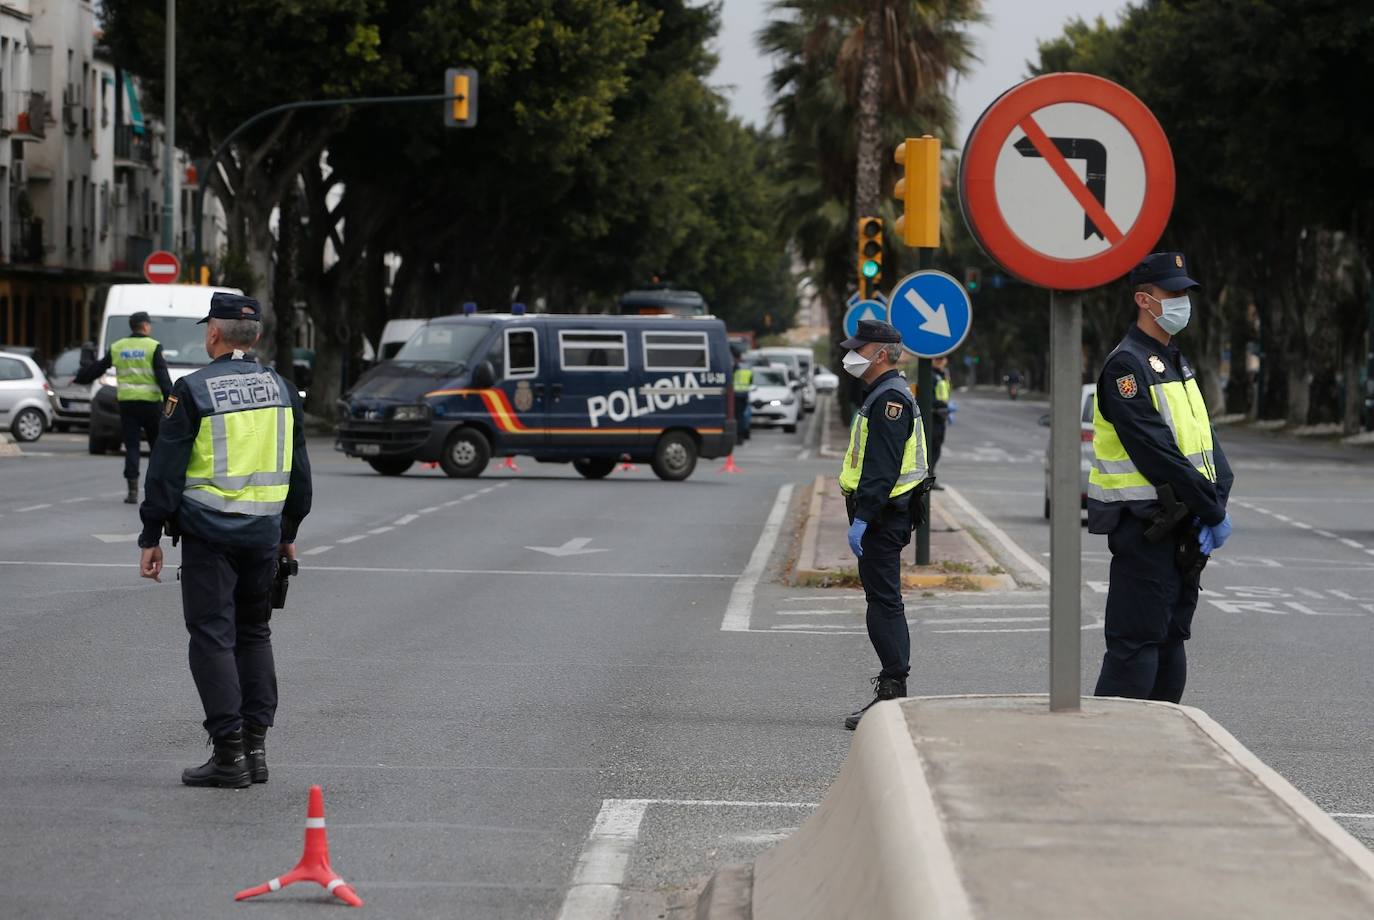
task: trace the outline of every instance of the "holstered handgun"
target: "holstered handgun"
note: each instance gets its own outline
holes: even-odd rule
[[[1170,484],[1157,486],[1157,495],[1161,508],[1150,517],[1150,525],[1145,532],[1145,539],[1151,543],[1159,543],[1171,537],[1189,517],[1190,513],[1186,505],[1178,501]]]
[[[278,560],[272,584],[271,597],[271,609],[284,609],[289,587],[289,578],[297,574],[299,570],[298,561],[281,556]]]
[[[1178,501],[1171,485],[1165,484],[1157,487],[1157,494],[1161,507],[1150,519],[1150,525],[1145,532],[1145,539],[1151,543],[1158,543],[1171,538],[1175,540],[1175,565],[1187,581],[1198,581],[1209,557],[1202,553],[1199,540],[1200,527],[1193,522],[1193,517],[1186,505]]]

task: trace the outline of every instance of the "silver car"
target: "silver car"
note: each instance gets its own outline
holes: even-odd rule
[[[90,421],[92,384],[75,384],[74,378],[82,366],[83,348],[72,348],[64,351],[54,360],[48,374],[48,379],[53,391],[54,426],[58,432],[68,430],[73,426],[87,427]]]
[[[33,360],[23,355],[9,352],[0,352],[0,427],[7,427],[18,442],[30,442],[38,440],[53,424],[53,411],[51,403],[51,388],[43,372]]]
[[[1094,456],[1093,438],[1094,434],[1095,384],[1086,384],[1081,386],[1080,469],[1080,500],[1082,509],[1087,507],[1088,482]],[[1044,465],[1044,516],[1047,520],[1051,518],[1051,503],[1052,499],[1050,461],[1050,448],[1047,444]],[[1050,417],[1047,413],[1040,418],[1040,424],[1045,427],[1050,427]]]

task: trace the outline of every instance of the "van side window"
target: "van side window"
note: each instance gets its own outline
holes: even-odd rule
[[[709,371],[709,350],[706,333],[694,332],[644,332],[643,339],[646,371]]]
[[[628,369],[626,338],[625,332],[581,331],[564,330],[559,332],[560,359],[562,368],[566,371],[589,371],[624,370]]]
[[[510,379],[536,376],[538,372],[538,355],[535,330],[530,329],[513,329],[505,331],[505,378]]]

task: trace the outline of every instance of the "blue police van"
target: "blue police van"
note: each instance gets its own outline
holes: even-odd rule
[[[732,362],[723,321],[711,317],[473,314],[434,318],[416,331],[394,358],[367,372],[338,403],[337,450],[364,460],[383,475],[401,475],[415,462],[438,462],[450,477],[478,477],[493,457],[524,455],[542,462],[572,463],[581,476],[596,480],[609,474],[621,458],[648,463],[661,479],[675,481],[690,477],[699,458],[726,457],[735,444]]]

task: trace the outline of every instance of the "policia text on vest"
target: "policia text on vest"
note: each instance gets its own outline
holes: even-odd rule
[[[128,488],[127,503],[137,502],[137,483],[139,472],[140,437],[147,440],[151,448],[157,438],[162,401],[170,394],[172,387],[161,344],[150,335],[151,323],[148,314],[140,312],[130,316],[131,335],[111,343],[108,351],[100,360],[83,367],[73,380],[80,384],[89,384],[113,368],[116,374],[116,393],[125,452],[124,475]]]
[[[183,772],[187,785],[240,787],[266,781],[265,736],[276,715],[277,689],[270,630],[272,583],[279,555],[294,560],[296,531],[311,507],[312,487],[298,395],[276,372],[243,355],[248,343],[225,343],[220,327],[212,321],[207,330],[207,351],[216,358],[208,366],[178,381],[165,405],[161,435],[150,460],[145,500],[141,507],[142,575],[156,578],[160,570],[162,531],[182,540],[181,579],[184,619],[190,638],[190,665],[205,713],[204,725],[214,744],[214,754],[204,766]],[[214,294],[210,319],[251,315],[253,322],[236,324],[239,330],[260,331],[257,302],[239,295]]]
[[[1224,542],[1230,526],[1226,506],[1234,478],[1209,419],[1206,407],[1190,364],[1171,340],[1183,328],[1191,308],[1186,292],[1197,285],[1187,274],[1181,253],[1153,253],[1132,273],[1138,320],[1107,360],[1097,383],[1094,428],[1094,459],[1089,481],[1088,506],[1090,532],[1107,535],[1112,557],[1105,626],[1106,652],[1095,694],[1179,702],[1185,686],[1187,666],[1184,643],[1189,639],[1200,587],[1201,557]],[[1186,510],[1160,502],[1171,494]],[[1165,304],[1179,315],[1165,315]]]

